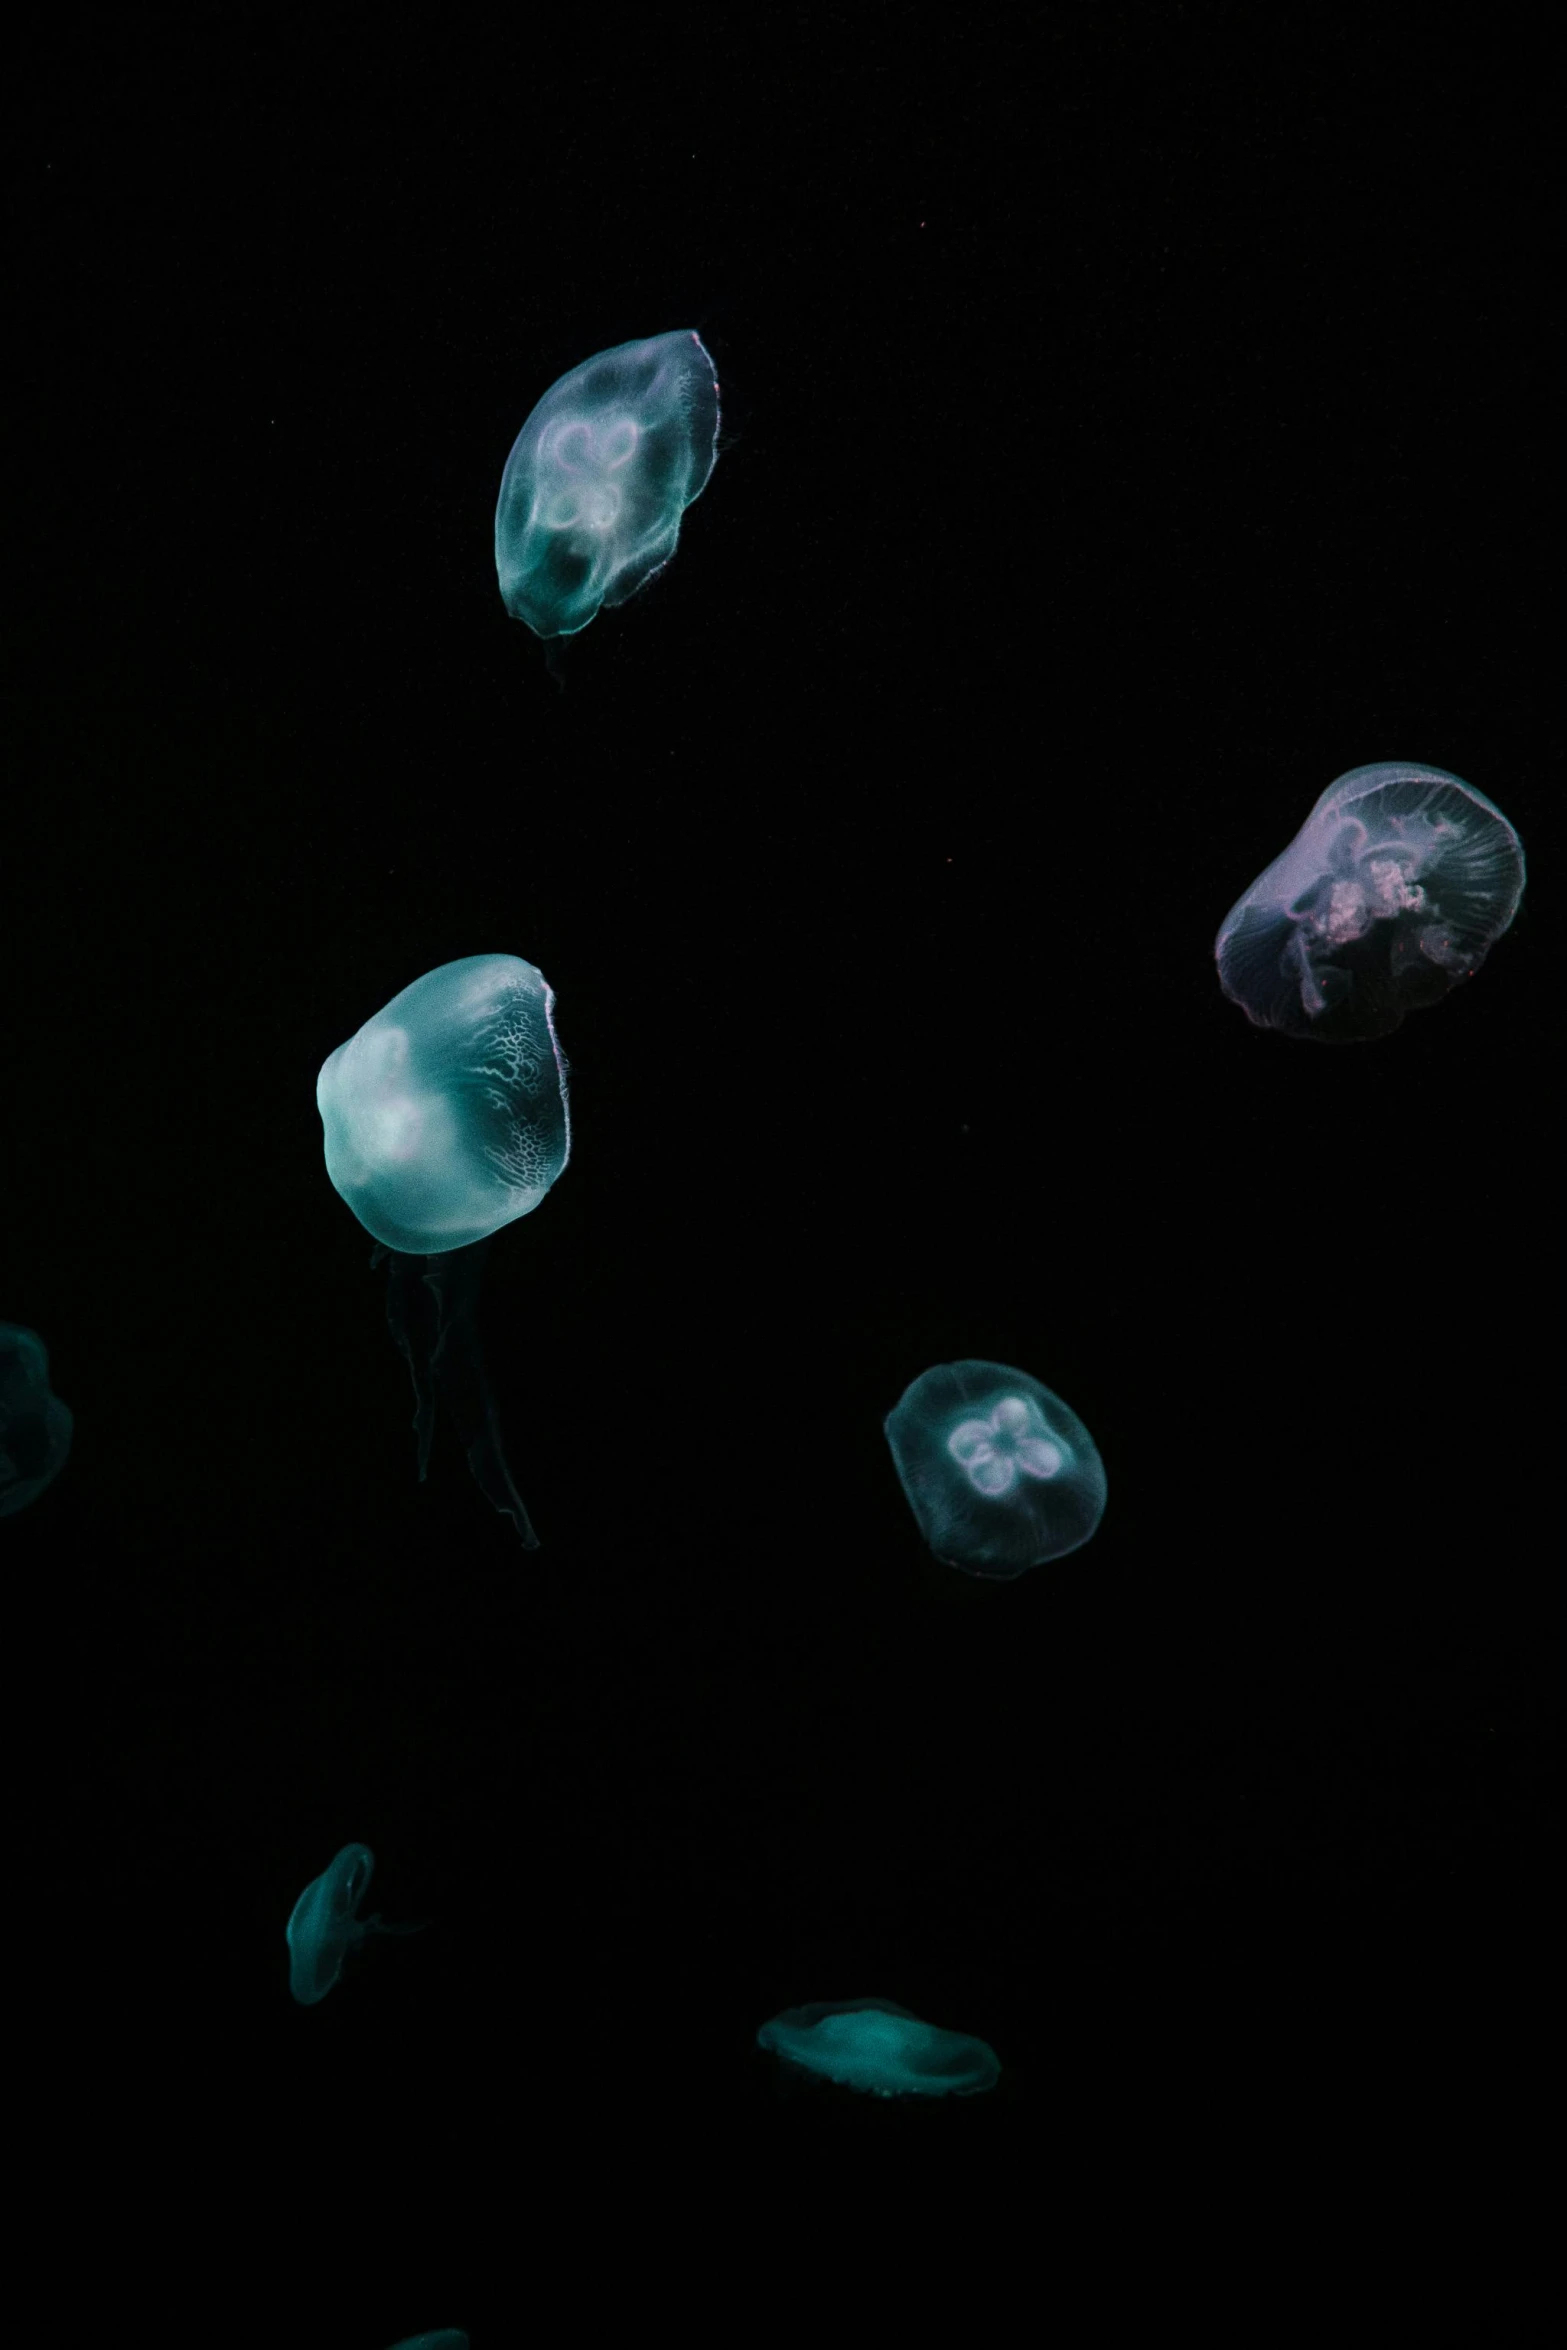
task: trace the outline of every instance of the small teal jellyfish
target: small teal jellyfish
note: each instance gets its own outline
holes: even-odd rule
[[[388,1925],[377,1915],[361,1920],[355,1915],[368,1889],[374,1866],[373,1854],[362,1843],[343,1846],[328,1868],[305,1888],[295,1905],[285,1932],[290,1954],[290,1990],[299,2004],[317,2004],[337,1982],[345,1964],[371,1936],[403,1936],[423,1930],[422,1923]]]
[[[1389,762],[1355,769],[1328,786],[1293,842],[1260,876],[1226,917],[1214,947],[1222,988],[1255,1025],[1328,1042],[1370,1039],[1390,1034],[1409,1011],[1432,1004],[1474,973],[1515,916],[1525,881],[1525,861],[1516,831],[1489,799],[1457,777],[1434,767]]]
[[[925,1541],[940,1560],[979,1577],[1009,1578],[1075,1550],[1092,1536],[1104,1511],[1107,1489],[1104,1466],[1086,1426],[1060,1397],[1026,1374],[995,1363],[972,1360],[930,1368],[910,1385],[884,1424],[899,1477]]]
[[[469,2350],[469,2337],[465,2332],[449,2329],[422,2333],[416,2337],[410,2337],[393,2346],[393,2350]]]
[[[328,1172],[337,1190],[373,1237],[395,1251],[432,1254],[464,1247],[535,1209],[568,1162],[570,1138],[565,1062],[554,1030],[554,993],[534,966],[513,955],[475,955],[439,966],[408,986],[324,1062],[316,1084]]]
[[[884,2097],[966,2095],[992,2089],[1002,2069],[992,2049],[982,2040],[929,2025],[893,2003],[872,1998],[836,2003],[816,2003],[784,2011],[759,2028],[757,2045],[776,2054],[785,2067],[821,2076],[855,2090]]]
[[[73,1429],[73,1414],[50,1390],[47,1349],[36,1333],[24,1327],[0,1322],[0,1517],[20,1511],[57,1476],[69,1453]]]
[[[625,603],[676,551],[682,512],[700,495],[714,468],[719,417],[718,388],[711,358],[693,330],[677,330],[603,351],[557,380],[531,411],[508,455],[495,516],[495,554],[501,594],[509,612],[546,640],[582,630],[602,607]]]

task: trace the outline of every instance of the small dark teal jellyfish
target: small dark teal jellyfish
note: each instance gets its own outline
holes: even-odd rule
[[[285,1932],[290,1954],[290,1990],[299,2004],[317,2004],[337,1982],[345,1964],[370,1937],[403,1936],[423,1930],[423,1923],[387,1924],[377,1915],[361,1920],[355,1914],[368,1889],[374,1866],[373,1854],[362,1843],[343,1846],[328,1868],[305,1888],[295,1905]]]
[[[0,1518],[20,1510],[37,1497],[61,1470],[70,1449],[74,1422],[70,1410],[50,1391],[47,1349],[35,1332],[24,1327],[0,1323]]]
[[[719,418],[718,388],[712,360],[694,331],[676,330],[602,352],[558,379],[531,410],[513,446],[504,471],[495,518],[495,555],[502,597],[510,613],[546,640],[582,630],[602,607],[625,603],[676,551],[682,512],[700,495],[714,468]]]
[[[1394,1031],[1409,1011],[1433,1004],[1476,971],[1515,916],[1525,882],[1524,852],[1512,825],[1481,792],[1437,767],[1390,763],[1355,769],[1328,786],[1290,847],[1257,879],[1221,925],[1215,950],[1222,988],[1255,1025],[1330,1042],[1378,1038]]]
[[[449,2329],[422,2333],[416,2337],[410,2337],[393,2346],[393,2350],[469,2350],[469,2337],[465,2332]]]
[[[996,1363],[972,1360],[930,1368],[910,1385],[884,1424],[897,1471],[925,1541],[941,1561],[981,1577],[1011,1578],[1038,1564],[1064,1556],[1090,1539],[1104,1512],[1107,1488],[1102,1459],[1085,1425],[1061,1398],[1026,1374]]]
[[[967,2095],[992,2089],[1002,2069],[992,2049],[982,2040],[929,2025],[893,2003],[872,1998],[845,2002],[812,2004],[784,2011],[759,2028],[757,2045],[776,2054],[785,2067],[824,2077],[852,2089],[883,2097]]]
[[[462,1248],[536,1209],[566,1164],[571,1143],[565,1064],[554,1028],[554,993],[534,966],[510,954],[471,956],[437,967],[407,987],[325,1060],[316,1085],[328,1173],[337,1190],[373,1237],[395,1251],[430,1254]]]
[[[554,993],[534,966],[511,955],[468,957],[437,968],[406,988],[323,1064],[317,1087],[328,1171],[337,1190],[380,1245],[371,1262],[388,1265],[388,1322],[415,1386],[419,1479],[426,1477],[438,1400],[456,1424],[474,1479],[496,1510],[511,1517],[525,1548],[538,1539],[510,1473],[478,1341],[477,1308],[484,1251],[491,1234],[535,1209],[566,1165],[571,1143],[566,1063],[554,1027]]]

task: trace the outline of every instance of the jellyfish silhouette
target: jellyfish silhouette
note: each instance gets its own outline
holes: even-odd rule
[[[1075,1550],[1092,1536],[1103,1514],[1107,1489],[1102,1461],[1087,1427],[1061,1398],[1025,1373],[985,1360],[934,1366],[911,1383],[885,1422],[885,1431],[901,1483],[928,1546],[942,1562],[979,1576],[1006,1579]]]
[[[325,1061],[316,1086],[330,1180],[379,1245],[371,1265],[388,1267],[388,1328],[408,1364],[414,1388],[419,1478],[427,1474],[438,1404],[444,1404],[459,1432],[474,1479],[497,1510],[511,1517],[526,1548],[538,1539],[509,1471],[478,1337],[478,1295],[485,1250],[493,1233],[535,1209],[566,1165],[571,1145],[566,1064],[554,1027],[554,994],[535,967],[511,955],[472,956],[436,968],[406,988]]]
[[[424,1922],[389,1925],[377,1915],[361,1920],[355,1914],[368,1889],[374,1866],[373,1854],[364,1844],[351,1843],[340,1850],[327,1869],[300,1894],[285,1930],[290,1954],[290,1990],[298,2003],[311,2006],[322,2000],[338,1981],[345,1963],[372,1937],[404,1936],[424,1930]]]
[[[1390,763],[1354,769],[1327,787],[1293,842],[1255,881],[1220,927],[1215,949],[1221,986],[1255,1025],[1328,1042],[1375,1039],[1395,1031],[1408,1011],[1433,1004],[1476,971],[1514,918],[1526,879],[1522,848],[1514,828],[1487,797],[1457,777],[1434,767]]]
[[[602,606],[620,606],[668,562],[676,550],[682,513],[700,495],[714,468],[719,417],[718,388],[711,358],[693,330],[677,330],[603,351],[558,379],[529,412],[504,468],[495,518],[495,553],[501,595],[509,611],[545,640],[571,635],[588,625]]]
[[[41,1493],[63,1467],[70,1448],[74,1422],[70,1410],[50,1391],[47,1348],[35,1332],[24,1327],[0,1322],[0,1518],[21,1510]]]
[[[759,2028],[757,2045],[777,2055],[785,2069],[815,2075],[851,2089],[882,2097],[968,2095],[991,2089],[999,2078],[1001,2068],[993,2050],[982,2040],[928,2024],[894,2003],[875,1998],[833,2003],[815,2003],[784,2011]]]

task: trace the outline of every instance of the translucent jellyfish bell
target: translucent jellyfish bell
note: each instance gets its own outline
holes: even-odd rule
[[[0,1518],[19,1511],[36,1498],[61,1470],[69,1452],[74,1425],[71,1411],[50,1391],[47,1350],[35,1331],[0,1322]]]
[[[1441,769],[1392,762],[1349,771],[1322,794],[1295,840],[1262,874],[1224,920],[1215,948],[1222,987],[1256,1025],[1329,1041],[1375,1038],[1397,1029],[1406,1012],[1433,1003],[1475,972],[1514,918],[1526,879],[1523,851],[1513,826],[1480,791]]]
[[[372,1262],[388,1265],[388,1323],[408,1364],[415,1391],[419,1478],[426,1477],[438,1401],[444,1402],[458,1428],[474,1478],[496,1509],[511,1517],[526,1548],[538,1541],[507,1464],[478,1340],[477,1309],[484,1246],[497,1230],[534,1210],[563,1169],[571,1147],[566,1065],[554,1027],[555,994],[534,966],[512,955],[468,957],[439,967],[407,987],[326,1060],[317,1082],[330,1180],[380,1246]]]
[[[757,2045],[776,2054],[785,2067],[821,2076],[852,2089],[883,2097],[965,2095],[990,2090],[998,2080],[1001,2068],[993,2050],[984,2041],[925,2023],[894,2003],[874,1998],[834,2003],[816,2003],[784,2011],[759,2028]]]
[[[1108,1485],[1099,1452],[1083,1422],[1056,1394],[1023,1372],[990,1362],[971,1360],[929,1368],[909,1386],[884,1425],[901,1483],[926,1542],[941,1561],[985,1578],[1008,1578],[1073,1551],[1093,1536],[1104,1510]]]
[[[355,1914],[367,1892],[374,1867],[373,1853],[361,1843],[343,1846],[327,1869],[307,1886],[296,1903],[285,1932],[290,1953],[290,1990],[300,2004],[317,2004],[337,1982],[345,1963],[371,1936],[403,1936],[423,1930],[422,1923],[388,1925],[377,1914],[362,1920]]]
[[[438,966],[403,990],[322,1064],[317,1087],[328,1174],[365,1229],[390,1249],[431,1254],[464,1247],[535,1209],[568,1162],[570,1139],[565,1062],[554,1029],[554,992],[534,966],[512,955],[477,955]]]
[[[621,605],[674,555],[683,511],[700,495],[714,468],[719,417],[718,388],[712,360],[694,331],[677,330],[603,351],[556,381],[527,416],[503,472],[495,520],[495,552],[501,595],[509,611],[543,639],[567,636],[584,628],[603,605]]]

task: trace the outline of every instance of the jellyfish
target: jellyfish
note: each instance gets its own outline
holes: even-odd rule
[[[1515,916],[1525,881],[1524,857],[1516,831],[1489,799],[1456,776],[1434,767],[1388,762],[1351,770],[1327,788],[1290,846],[1265,870],[1223,921],[1215,948],[1222,988],[1256,1026],[1326,1041],[1364,1040],[1390,1034],[1409,1011],[1431,1005],[1476,971]]]
[[[20,1511],[57,1476],[69,1453],[73,1429],[71,1410],[50,1391],[47,1349],[35,1332],[24,1327],[0,1323],[0,1517]]]
[[[442,2329],[408,2338],[393,2346],[393,2350],[469,2350],[469,2337],[465,2332],[451,2329]]]
[[[554,1027],[555,994],[534,966],[512,955],[480,955],[441,965],[406,988],[325,1061],[316,1086],[329,1177],[378,1246],[371,1265],[388,1267],[387,1323],[413,1377],[419,1479],[426,1477],[439,1401],[456,1424],[475,1480],[497,1511],[511,1517],[526,1548],[538,1541],[510,1474],[478,1340],[478,1295],[485,1252],[492,1234],[536,1208],[565,1166],[571,1145],[566,1063]]]
[[[884,1425],[901,1483],[926,1543],[941,1561],[975,1575],[1002,1580],[1071,1552],[1090,1539],[1103,1514],[1108,1486],[1099,1453],[1084,1423],[1058,1396],[1025,1373],[991,1362],[972,1360],[931,1367],[910,1384]]]
[[[571,1144],[565,1062],[554,1028],[555,994],[536,967],[511,954],[469,956],[437,967],[408,986],[325,1060],[316,1084],[329,1178],[368,1232],[390,1250],[431,1255],[464,1247],[535,1210],[566,1164]]]
[[[345,1964],[371,1937],[404,1936],[424,1930],[425,1921],[388,1925],[377,1915],[361,1920],[355,1914],[367,1891],[375,1863],[371,1851],[361,1843],[344,1845],[327,1869],[306,1887],[295,1905],[285,1933],[290,1953],[290,1989],[296,2001],[307,2006],[320,2002],[337,1982]]]
[[[847,2087],[882,2097],[968,2095],[992,2089],[1001,2070],[994,2051],[983,2040],[927,2024],[900,2006],[877,1998],[814,2004],[783,2011],[759,2028],[757,2045],[776,2054],[785,2068],[824,2077]]]
[[[557,380],[531,410],[511,450],[502,478],[495,520],[495,552],[501,594],[509,612],[544,640],[568,636],[586,627],[602,606],[624,604],[676,551],[682,512],[700,495],[714,468],[719,417],[718,388],[711,358],[694,330],[676,330],[599,353]]]

